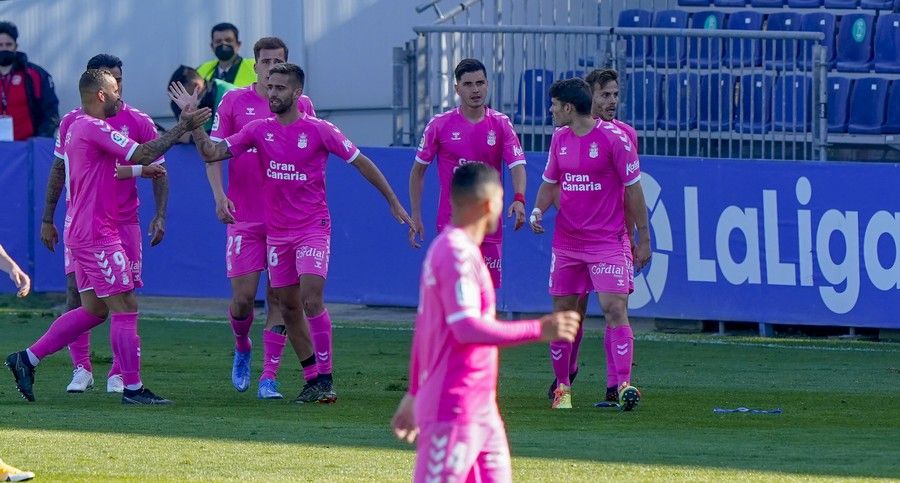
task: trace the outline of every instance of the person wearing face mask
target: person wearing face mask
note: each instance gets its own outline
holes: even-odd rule
[[[211,34],[211,47],[216,57],[200,65],[196,70],[204,80],[218,79],[240,87],[245,87],[256,81],[256,75],[254,71],[255,60],[251,59],[244,59],[238,54],[241,44],[237,27],[231,23],[223,22],[212,27]]]
[[[200,75],[197,70],[185,65],[180,65],[170,78],[169,85],[180,81],[191,94],[198,90],[199,107],[207,107],[211,109],[214,115],[225,93],[236,88],[236,86],[220,79],[214,78],[207,80]],[[181,109],[176,103],[172,102],[170,104],[173,114],[176,119],[180,117]],[[212,128],[212,119],[203,128],[209,133]],[[181,142],[188,142],[190,138],[190,133],[187,133]]]
[[[14,23],[3,21],[0,25],[0,115],[12,118],[13,140],[23,140],[36,136],[52,137],[59,123],[58,100],[51,76],[46,70],[35,64],[29,62],[26,54],[17,50],[18,29]]]

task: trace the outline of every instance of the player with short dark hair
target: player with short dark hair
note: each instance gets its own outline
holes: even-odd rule
[[[504,322],[495,320],[495,293],[491,277],[479,247],[486,235],[497,229],[503,206],[503,190],[497,170],[480,162],[462,166],[454,172],[450,183],[452,218],[449,226],[430,244],[422,269],[420,280],[420,296],[410,357],[409,386],[391,422],[396,437],[411,443],[418,439],[413,481],[511,481],[511,464],[507,439],[497,404],[498,348],[529,342],[561,340],[572,341],[578,327],[579,317],[575,311],[558,312],[535,320]]]
[[[556,130],[551,141],[549,157],[530,222],[534,233],[543,233],[542,216],[558,197],[559,207],[552,244],[550,290],[555,310],[578,310],[580,301],[588,292],[597,292],[610,332],[610,340],[615,349],[612,356],[620,381],[617,391],[618,401],[625,410],[633,410],[640,398],[640,392],[630,384],[633,353],[633,335],[627,318],[627,299],[633,288],[634,270],[643,268],[649,261],[649,250],[637,252],[638,258],[633,259],[630,237],[626,229],[626,217],[637,222],[639,242],[649,244],[649,223],[640,183],[640,169],[636,148],[626,133],[614,124],[591,118],[591,88],[583,79],[566,79],[554,83],[550,88],[551,112]],[[556,409],[571,408],[572,343],[555,342],[550,347],[551,361],[558,384],[554,392],[552,407]],[[626,196],[636,202],[626,205]]]

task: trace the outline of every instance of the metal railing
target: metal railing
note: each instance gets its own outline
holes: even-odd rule
[[[826,69],[821,33],[693,29],[472,25],[429,25],[414,28],[418,38],[395,50],[395,145],[415,145],[429,118],[456,105],[452,70],[458,61],[469,56],[485,62],[490,86],[489,105],[510,116],[526,150],[545,151],[552,133],[547,90],[554,79],[584,75],[595,67],[615,67],[620,73],[619,118],[634,125],[641,137],[641,151],[647,154],[774,159],[825,159],[826,125]]]

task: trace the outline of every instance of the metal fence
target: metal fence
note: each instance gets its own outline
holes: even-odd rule
[[[468,25],[431,25],[414,28],[418,37],[395,51],[395,145],[415,145],[429,118],[456,105],[452,68],[464,57],[478,58],[486,64],[490,86],[489,105],[510,116],[526,150],[545,151],[553,130],[549,113],[548,88],[555,79],[583,76],[595,67],[613,67],[620,72],[620,103],[618,117],[634,126],[641,137],[641,151],[645,154],[773,159],[825,159],[826,69],[821,33],[726,30],[711,28],[694,29]]]

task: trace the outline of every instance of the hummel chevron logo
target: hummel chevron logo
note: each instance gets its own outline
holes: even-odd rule
[[[551,349],[551,357],[555,360],[560,360],[562,356],[562,349]]]
[[[628,353],[628,344],[626,343],[627,344],[616,345],[617,353],[619,355],[624,355]]]
[[[99,259],[97,260],[102,260],[106,258],[106,256],[105,251],[101,251],[98,255],[98,253],[94,253],[95,258]]]
[[[102,263],[100,262],[98,262],[98,266],[99,266],[102,268],[107,268],[109,265],[108,259],[103,259]]]
[[[116,279],[115,276],[110,276],[109,278],[105,278],[106,282],[111,284],[115,283]]]
[[[321,352],[317,352],[317,353],[319,360],[325,361],[328,360],[329,356],[329,352],[325,351]]]
[[[112,267],[110,267],[100,271],[102,272],[105,277],[111,276],[112,271]]]
[[[431,441],[432,445],[433,445],[438,448],[443,448],[447,446],[448,441],[448,437],[449,436],[445,435],[441,437],[436,436],[432,436]]]
[[[446,455],[446,450],[440,449],[441,450],[435,449],[431,449],[429,453],[430,454],[430,458],[434,461],[441,461]]]

